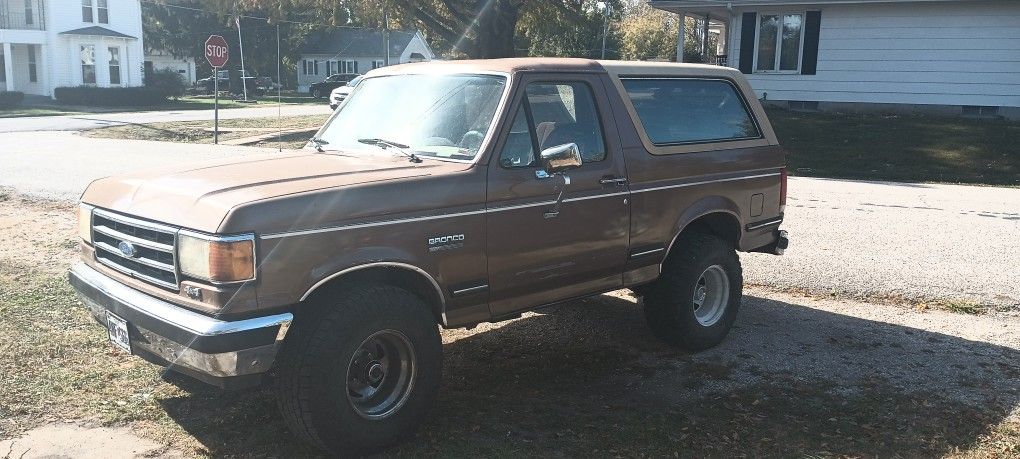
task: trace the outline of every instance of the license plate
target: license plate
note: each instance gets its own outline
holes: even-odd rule
[[[128,325],[127,321],[112,313],[107,312],[107,320],[109,336],[110,341],[115,345],[125,350],[126,352],[131,353],[131,346]]]

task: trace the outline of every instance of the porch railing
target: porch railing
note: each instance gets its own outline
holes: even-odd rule
[[[45,30],[45,12],[43,0],[36,0],[29,2],[24,2],[20,1],[12,2],[0,3],[0,29],[39,30]],[[15,6],[20,6],[20,8],[15,8]]]

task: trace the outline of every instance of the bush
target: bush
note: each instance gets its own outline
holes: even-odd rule
[[[24,97],[24,93],[16,91],[4,91],[0,93],[0,109],[13,108],[19,105],[22,101]]]
[[[169,69],[164,69],[151,72],[144,78],[144,85],[149,88],[162,92],[168,98],[177,99],[184,95],[186,88],[186,84],[181,75]]]
[[[147,106],[163,104],[168,101],[168,97],[162,90],[146,87],[102,87],[81,86],[77,87],[55,87],[54,94],[57,100],[63,103],[73,105],[104,106]]]

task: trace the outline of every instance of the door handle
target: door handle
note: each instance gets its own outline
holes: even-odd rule
[[[612,175],[607,175],[600,178],[599,183],[605,185],[611,184],[620,186],[625,184],[628,182],[627,178],[619,178]]]

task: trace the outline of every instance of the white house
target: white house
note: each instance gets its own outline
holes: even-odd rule
[[[1020,119],[1020,0],[653,0],[648,3],[657,8],[700,19],[699,28],[721,31],[719,49],[707,54],[705,61],[733,67],[746,74],[757,94],[768,102],[804,109],[923,111],[953,114],[996,115]]]
[[[169,70],[179,74],[184,81],[189,84],[193,84],[197,81],[195,60],[193,58],[184,56],[175,56],[168,52],[160,50],[150,50],[146,52],[144,59],[144,67],[146,71],[159,70]]]
[[[331,31],[315,33],[310,36],[299,50],[301,54],[297,70],[297,79],[298,91],[305,92],[311,84],[319,82],[336,73],[363,73],[385,65],[387,57],[383,49],[383,31],[375,29],[351,28],[340,28]],[[389,31],[389,64],[434,60],[435,55],[419,31]]]
[[[0,89],[37,95],[52,96],[54,88],[64,86],[93,85],[98,86],[137,86],[142,84],[142,62],[143,56],[140,0],[0,0],[0,41],[3,57],[0,63]]]

